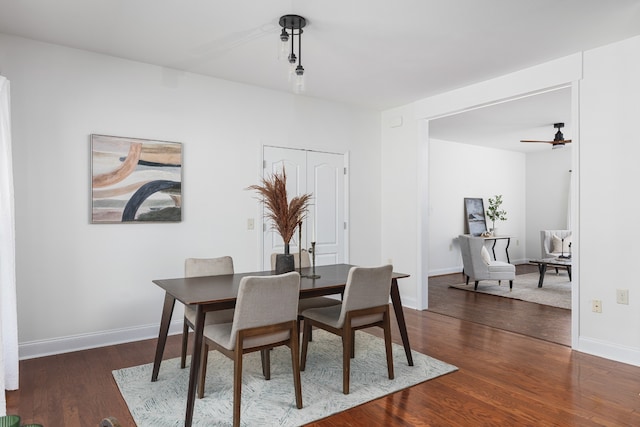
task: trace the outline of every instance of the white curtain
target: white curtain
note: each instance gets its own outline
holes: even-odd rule
[[[572,230],[572,195],[572,189],[573,183],[572,185],[573,179],[572,174],[572,170],[569,170],[568,196],[567,201],[567,208],[566,229],[568,230]]]
[[[15,236],[14,203],[10,118],[10,100],[9,81],[4,77],[0,75],[0,384],[2,391],[0,401],[0,415],[6,415],[6,409],[5,390],[16,390],[19,384],[18,367],[18,349],[15,267]]]

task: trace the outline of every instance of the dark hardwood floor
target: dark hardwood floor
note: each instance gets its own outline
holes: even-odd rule
[[[395,393],[311,424],[315,427],[384,425],[389,426],[640,426],[640,367],[623,364],[573,351],[566,346],[474,322],[432,312],[405,309],[409,335],[413,349],[457,366],[458,371]],[[8,413],[19,413],[25,422],[38,422],[47,427],[94,427],[105,416],[115,416],[125,427],[135,425],[111,375],[111,370],[152,362],[156,340],[147,340],[102,348],[21,361],[20,390],[8,393]],[[178,357],[180,353],[180,336],[171,336],[168,341],[164,358]],[[495,317],[493,311],[484,308],[474,315],[476,321],[483,317]],[[393,341],[400,343],[399,333],[394,321]],[[470,310],[475,310],[465,299],[456,303]]]
[[[571,310],[542,305],[513,299],[449,288],[449,285],[464,283],[464,277],[461,273],[429,277],[429,311],[498,328],[565,345],[571,347]],[[537,266],[528,264],[516,265],[516,274],[538,273]]]

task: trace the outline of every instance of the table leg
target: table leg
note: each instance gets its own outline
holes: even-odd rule
[[[170,323],[175,303],[175,298],[168,293],[166,293],[161,319],[159,334],[157,344],[151,381],[156,382],[159,371],[167,338]]]
[[[409,367],[414,365],[407,331],[406,324],[402,307],[399,290],[397,282],[397,279],[393,278],[390,293],[393,306],[395,314],[399,328],[407,359]]]
[[[508,263],[510,263],[510,260],[508,250],[510,243],[511,238],[507,238],[507,243],[505,249],[507,260]]]
[[[493,242],[492,248],[492,252],[494,260],[497,260],[495,253],[495,248],[497,241],[497,239],[494,239]]]
[[[571,280],[572,282],[572,270],[571,266],[567,266],[567,270],[570,282]]]
[[[186,412],[185,421],[185,427],[190,427],[192,424],[198,378],[202,354],[203,334],[205,315],[205,313],[200,305],[196,305],[196,314],[193,349],[191,359],[189,382],[188,391]]]
[[[539,280],[538,287],[541,288],[543,284],[543,282],[547,267],[547,264],[545,263],[542,263],[538,264],[540,276],[539,275]]]

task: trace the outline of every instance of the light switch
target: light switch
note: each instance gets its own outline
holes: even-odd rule
[[[254,222],[254,218],[250,218],[248,219],[247,220],[247,230],[253,230],[255,225]]]

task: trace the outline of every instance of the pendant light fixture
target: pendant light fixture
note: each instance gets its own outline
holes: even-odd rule
[[[289,77],[293,82],[293,89],[295,93],[299,93],[303,92],[305,88],[304,73],[304,68],[302,65],[301,42],[301,35],[306,24],[306,19],[298,15],[285,15],[280,18],[279,23],[282,28],[280,35],[281,46],[280,53],[281,58],[286,58],[289,64]],[[296,56],[295,43],[296,36],[298,49]]]

